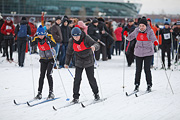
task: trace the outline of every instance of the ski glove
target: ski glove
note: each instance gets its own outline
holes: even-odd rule
[[[156,46],[159,45],[158,41],[156,41],[158,40],[154,41],[154,45]]]

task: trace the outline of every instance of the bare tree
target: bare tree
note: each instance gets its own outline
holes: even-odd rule
[[[79,15],[81,19],[82,20],[84,20],[82,21],[86,20],[86,10],[84,6],[82,6],[80,12],[79,10]]]

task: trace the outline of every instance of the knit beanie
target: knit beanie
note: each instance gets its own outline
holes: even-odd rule
[[[139,24],[143,24],[147,26],[147,21],[146,17],[142,17],[139,22]]]
[[[37,33],[36,31],[37,35],[46,35],[46,33],[42,25],[40,25],[37,29]]]
[[[99,21],[97,19],[93,19],[92,23],[97,23]]]
[[[74,36],[80,36],[81,35],[81,31],[80,28],[76,27],[74,27],[71,32],[71,35]]]
[[[6,18],[7,21],[11,21],[11,18],[9,17]]]
[[[60,19],[61,21],[61,17],[59,16],[55,18],[57,19],[54,20],[56,20]]]
[[[165,25],[169,25],[169,22],[167,21],[163,24]]]

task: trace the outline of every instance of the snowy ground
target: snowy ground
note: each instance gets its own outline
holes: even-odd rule
[[[25,67],[23,68],[18,67],[15,63],[10,63],[5,60],[5,58],[0,57],[0,120],[68,120],[171,120],[180,120],[180,101],[179,103],[180,95],[180,76],[179,71],[175,70],[171,73],[171,71],[167,71],[168,76],[171,74],[170,80],[172,87],[174,91],[174,96],[172,93],[167,81],[166,75],[164,70],[156,70],[152,69],[153,85],[153,92],[136,98],[135,95],[126,98],[125,91],[130,92],[134,89],[134,84],[135,64],[130,67],[125,67],[125,88],[123,93],[123,55],[119,56],[113,56],[112,59],[106,62],[98,61],[99,66],[95,71],[95,75],[99,84],[100,80],[103,96],[101,93],[100,96],[108,99],[105,102],[92,105],[82,109],[81,105],[77,105],[66,108],[56,111],[52,110],[52,106],[60,107],[67,104],[66,98],[57,70],[54,70],[53,74],[54,84],[54,92],[56,97],[60,97],[60,99],[32,107],[26,105],[22,105],[16,106],[13,102],[14,98],[15,99],[20,102],[26,102],[34,97],[33,89],[32,74],[31,59],[33,64],[33,71],[35,90],[37,95],[38,80],[40,72],[39,67],[39,55],[32,55],[26,54]],[[80,101],[89,100],[83,103],[85,104],[89,102],[93,100],[93,95],[89,86],[85,72],[83,72],[83,77],[81,87],[81,92],[85,93],[80,95]],[[59,69],[65,88],[67,92],[67,96],[72,100],[72,88],[73,80],[69,73],[67,69]],[[143,70],[141,79],[140,94],[146,90],[146,84],[144,71]],[[46,78],[43,91],[43,97],[47,97],[48,93],[48,86]],[[17,61],[17,53],[15,53],[14,56],[15,61]],[[70,70],[74,75],[74,68],[70,68]],[[97,75],[97,69],[99,74],[99,81]],[[156,55],[155,57],[155,63],[156,61]]]

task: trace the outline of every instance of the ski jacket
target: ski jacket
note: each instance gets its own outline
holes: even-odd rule
[[[96,26],[91,23],[90,24],[88,27],[88,35],[96,41],[99,39],[100,41],[101,37],[100,32],[97,26]]]
[[[29,22],[28,23],[30,27],[31,31],[31,32],[30,36],[33,37],[35,36],[37,29],[37,28],[33,23]]]
[[[114,32],[116,36],[117,41],[122,41],[122,36],[121,31],[122,33],[122,27],[120,27],[116,28],[116,30]]]
[[[137,57],[141,57],[150,56],[154,54],[154,49],[153,45],[155,40],[157,40],[156,36],[155,36],[153,31],[149,25],[147,25],[146,31],[142,33],[139,30],[139,28],[137,28],[130,34],[129,35],[127,38],[128,41],[131,41],[135,39],[136,37],[136,44],[134,50],[134,55],[139,56]]]
[[[51,34],[49,34],[46,36],[42,39],[41,39],[37,36],[38,37],[34,37],[34,38],[31,42],[31,46],[38,45],[39,51],[40,59],[53,59],[53,57],[55,54],[52,48],[50,47],[55,47],[56,45],[56,43]],[[50,44],[52,46],[49,46],[49,42]]]
[[[2,34],[7,35],[7,33],[9,33],[13,35],[14,37],[15,33],[14,32],[15,28],[13,24],[13,23],[12,19],[10,23],[9,22],[8,24],[6,20],[1,28],[1,32]]]
[[[74,53],[76,57],[75,58],[75,66],[81,68],[86,68],[94,65],[94,59],[92,50],[89,48],[92,46],[94,46],[96,51],[99,50],[100,46],[99,43],[98,43],[92,39],[89,35],[87,35],[83,32],[82,31],[81,37],[79,41],[76,41],[72,38],[70,38],[66,54],[65,64],[68,65],[69,65],[71,59],[73,54]]]
[[[62,37],[62,33],[59,25],[55,23],[52,27],[51,30],[52,35],[56,42],[57,43],[62,43],[63,39]]]
[[[171,44],[171,38],[172,36],[171,35],[170,28],[167,29],[165,28],[161,29],[160,29],[159,33],[162,37],[162,45],[167,44]],[[158,33],[159,32],[156,32],[156,36]]]
[[[61,27],[62,36],[63,40],[62,41],[63,44],[67,44],[68,43],[71,36],[71,30],[69,26],[67,25],[68,26],[64,26],[64,21],[63,21],[61,26],[60,29]]]

